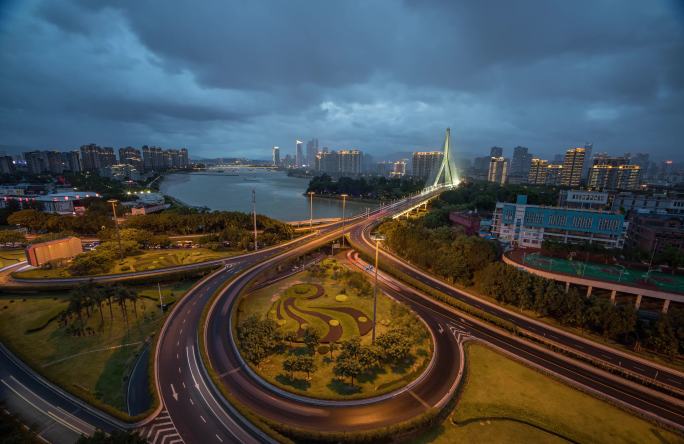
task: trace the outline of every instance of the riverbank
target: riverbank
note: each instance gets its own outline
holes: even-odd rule
[[[284,171],[247,170],[240,171],[240,176],[175,173],[166,174],[158,182],[160,191],[179,207],[204,208],[223,211],[252,212],[252,195],[256,196],[256,207],[257,213],[282,221],[295,221],[309,218],[311,210],[308,196],[302,195],[310,184],[307,179],[288,176]],[[335,195],[326,196],[320,195],[321,199],[313,199],[313,214],[315,218],[327,218],[340,217],[342,212],[342,199]],[[345,213],[348,217],[364,213],[367,208],[375,209],[379,205],[379,201],[366,199],[348,199],[345,208]]]

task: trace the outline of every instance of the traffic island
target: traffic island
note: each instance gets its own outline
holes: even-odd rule
[[[370,283],[361,273],[351,270],[337,260],[327,259],[320,263],[278,282],[242,296],[236,305],[235,320],[235,338],[242,356],[259,377],[268,383],[299,396],[330,400],[353,400],[375,397],[400,389],[418,378],[427,369],[434,348],[430,334],[422,321],[404,305],[379,292],[377,306],[376,341],[372,342],[373,312],[373,289]]]

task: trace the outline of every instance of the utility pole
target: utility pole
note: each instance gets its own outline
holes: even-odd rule
[[[346,199],[348,195],[345,193],[346,194],[341,194],[342,199],[343,197],[342,214],[342,223],[343,227],[342,234],[342,248],[346,247],[345,246],[345,234],[346,222],[345,215]]]
[[[160,308],[162,316],[163,316],[164,313],[162,293],[161,291],[160,284],[158,281],[158,291],[160,304]]]
[[[312,231],[313,211],[313,195],[316,193],[312,192],[308,192],[310,203],[310,222],[309,227],[311,232]]]
[[[119,201],[115,199],[111,199],[106,202],[111,203],[115,225],[116,232],[118,243],[120,260],[123,260],[123,253],[120,234],[118,220],[116,212],[116,205]]]
[[[255,191],[253,188],[252,193],[252,199],[253,221],[254,243],[254,250],[256,251],[258,250],[257,235],[257,231],[256,210],[256,202]]]
[[[377,312],[377,293],[378,271],[379,244],[379,243],[385,240],[384,236],[377,235],[370,238],[375,241],[376,246],[375,253],[374,285],[373,304],[373,314],[372,337],[372,344],[376,343],[375,342],[376,334]]]

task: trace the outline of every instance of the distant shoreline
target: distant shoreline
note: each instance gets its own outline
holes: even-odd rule
[[[348,196],[345,200],[350,201],[365,203],[376,204],[376,205],[381,204],[382,201],[375,199],[362,198],[350,197]],[[314,198],[320,198],[343,201],[343,199],[340,195],[332,194],[314,194]],[[307,196],[306,190],[302,195]]]

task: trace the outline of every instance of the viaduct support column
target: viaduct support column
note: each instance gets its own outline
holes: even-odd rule
[[[570,284],[569,282],[564,283],[566,284],[565,287],[565,292],[567,293],[569,292]]]
[[[667,298],[664,302],[662,309],[662,313],[667,313],[669,308],[670,300],[668,299]]]
[[[638,294],[640,295],[637,295],[635,306],[635,309],[638,310],[640,306],[642,298],[642,295]]]
[[[587,290],[586,297],[590,297],[592,292],[592,286],[588,286]]]
[[[616,290],[612,290],[610,298],[611,303],[615,304],[616,294]]]

